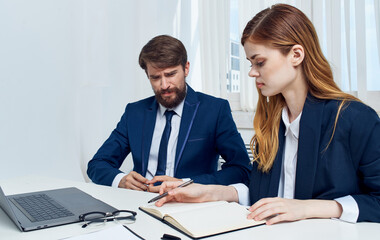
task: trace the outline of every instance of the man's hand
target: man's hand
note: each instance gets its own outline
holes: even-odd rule
[[[131,171],[130,173],[122,178],[118,186],[119,188],[123,188],[141,191],[147,191],[148,189],[148,179],[147,179],[138,173],[134,171]]]
[[[161,185],[155,186],[153,185],[156,183],[158,183],[166,181],[181,181],[181,179],[179,179],[172,177],[164,175],[159,175],[161,176],[156,176],[151,180],[146,183],[150,185],[149,186],[148,191],[151,192],[159,192],[160,186]]]

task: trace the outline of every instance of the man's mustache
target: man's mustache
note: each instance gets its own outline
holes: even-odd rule
[[[160,91],[161,94],[170,93],[174,92],[176,90],[172,88],[171,89],[167,89],[161,90]]]

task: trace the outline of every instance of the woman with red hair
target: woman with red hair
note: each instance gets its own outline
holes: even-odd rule
[[[255,133],[251,141],[251,147],[254,155],[253,166],[249,186],[241,185],[226,186],[193,184],[185,188],[172,189],[181,184],[177,182],[165,182],[159,192],[169,191],[169,195],[156,203],[158,207],[168,201],[197,202],[223,200],[240,202],[242,204],[252,204],[248,217],[257,220],[267,219],[267,224],[311,218],[337,218],[350,222],[358,222],[363,221],[380,222],[380,120],[375,111],[353,96],[342,92],[334,81],[331,68],[321,50],[316,32],[312,23],[300,10],[289,5],[277,4],[258,13],[245,27],[241,41],[248,60],[252,65],[249,76],[255,78],[259,97],[253,125]]]

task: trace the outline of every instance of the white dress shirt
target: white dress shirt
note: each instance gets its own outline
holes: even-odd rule
[[[158,157],[159,147],[161,139],[166,123],[166,118],[164,114],[167,109],[160,104],[157,113],[154,131],[151,145],[147,170],[145,177],[150,180],[154,177],[157,169],[158,161]],[[171,130],[169,138],[167,151],[167,156],[166,175],[172,177],[174,176],[175,158],[177,144],[180,125],[183,109],[184,103],[184,99],[178,106],[172,109],[175,113],[172,118],[171,123]],[[112,183],[112,187],[118,187],[121,180],[127,174],[123,173],[119,173],[114,179]]]
[[[281,172],[278,193],[278,197],[292,199],[294,198],[295,182],[297,159],[299,128],[301,116],[302,113],[292,122],[290,124],[288,114],[287,107],[284,107],[282,111],[282,120],[285,125],[285,142]],[[358,205],[352,196],[348,195],[340,198],[335,199],[342,207],[343,211],[340,220],[349,222],[356,223],[359,213]],[[251,205],[249,198],[249,190],[247,186],[241,183],[231,185],[237,190],[239,199],[239,203],[246,206]]]
[[[301,112],[294,121],[290,123],[287,111],[287,108],[283,108],[282,113],[282,119],[285,125],[285,138],[284,151],[282,159],[282,167],[280,177],[279,187],[278,192],[278,197],[290,199],[294,199],[295,181],[297,161],[298,143],[299,131],[299,127],[300,119],[302,114]]]
[[[159,147],[161,139],[166,123],[166,118],[164,114],[167,109],[160,104],[157,112],[156,123],[153,135],[150,152],[149,159],[146,176],[145,177],[150,180],[154,177],[157,169],[158,161],[158,157]],[[166,174],[164,175],[170,176],[174,176],[174,170],[176,149],[178,138],[182,113],[183,109],[184,101],[182,101],[178,106],[172,109],[175,113],[172,118],[171,123],[171,130],[168,143],[167,153]]]

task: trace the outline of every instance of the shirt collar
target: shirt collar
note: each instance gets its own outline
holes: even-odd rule
[[[165,107],[160,104],[159,105],[159,114],[162,118],[164,115],[166,110],[170,110],[174,111],[180,118],[182,115],[184,103],[184,99],[180,104],[173,108],[169,109]]]
[[[289,133],[289,130],[296,139],[300,138],[299,137],[299,130],[300,120],[302,113],[302,112],[298,115],[296,119],[291,123],[289,122],[288,109],[286,106],[282,109],[282,119],[284,123],[286,129],[284,134],[286,137]]]

